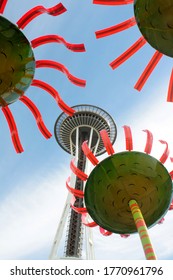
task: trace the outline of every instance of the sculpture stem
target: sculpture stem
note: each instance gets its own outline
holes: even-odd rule
[[[153,249],[146,225],[142,214],[140,209],[136,201],[134,200],[130,200],[129,204],[134,220],[137,229],[140,237],[143,248],[145,255],[146,259],[149,260],[155,260],[157,259]]]

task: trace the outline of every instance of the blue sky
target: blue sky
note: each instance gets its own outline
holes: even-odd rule
[[[117,69],[113,71],[108,64],[134,43],[141,35],[136,25],[123,32],[98,40],[95,36],[95,31],[117,24],[133,16],[133,5],[119,6],[109,6],[93,5],[91,0],[61,0],[68,12],[56,17],[42,15],[31,22],[24,30],[24,34],[31,40],[39,36],[49,34],[58,34],[71,43],[85,43],[86,53],[76,53],[68,51],[62,44],[49,44],[34,49],[36,59],[48,59],[57,61],[63,64],[77,77],[88,80],[85,88],[81,88],[71,84],[64,74],[53,69],[36,69],[35,78],[40,79],[55,87],[65,102],[71,106],[79,104],[89,104],[98,106],[107,111],[115,120],[118,130],[117,140],[115,144],[115,151],[121,151],[125,149],[125,144],[122,126],[127,125],[131,126],[134,140],[134,150],[144,151],[146,136],[142,129],[148,129],[153,132],[154,140],[153,155],[159,158],[163,152],[164,146],[157,140],[162,139],[168,141],[171,153],[173,157],[173,138],[171,129],[173,121],[173,104],[166,102],[168,84],[172,66],[171,58],[164,56],[156,68],[141,92],[137,92],[133,87],[154,52],[152,48],[147,44],[137,53]],[[1,227],[0,234],[0,259],[47,259],[49,254],[67,194],[65,182],[70,173],[70,155],[65,153],[57,144],[53,136],[50,140],[45,140],[38,130],[34,119],[30,111],[19,101],[9,106],[15,118],[24,151],[22,154],[16,154],[11,141],[7,124],[3,114],[0,115],[0,140],[1,146],[0,167],[0,223]],[[101,236],[97,228],[93,230],[94,238],[96,259],[145,259],[138,236],[134,235],[125,240],[116,235],[105,237]],[[154,247],[159,259],[173,259],[173,241],[172,237],[173,223],[173,214],[170,210],[163,224],[149,230]],[[26,94],[37,106],[41,112],[46,125],[53,134],[54,124],[61,111],[53,99],[46,92],[31,86]],[[26,11],[36,5],[53,6],[59,2],[55,0],[9,0],[3,15],[15,23]],[[169,161],[165,164],[170,172],[173,168],[173,164]]]

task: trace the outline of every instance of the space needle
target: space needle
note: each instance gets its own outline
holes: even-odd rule
[[[85,173],[89,172],[91,168],[91,164],[84,154],[81,147],[83,142],[87,140],[88,146],[94,155],[97,156],[104,154],[106,150],[100,136],[100,130],[106,130],[110,138],[111,143],[114,144],[117,134],[117,129],[114,121],[110,115],[104,110],[96,106],[90,105],[81,105],[77,105],[72,107],[75,111],[74,115],[71,117],[64,113],[59,116],[55,123],[54,131],[56,140],[60,147],[70,154],[74,160],[76,167]],[[92,229],[87,227],[84,228],[81,219],[81,215],[73,210],[70,206],[72,197],[72,193],[69,193],[65,202],[64,208],[58,226],[53,243],[49,259],[94,259],[94,247],[93,242]],[[73,193],[83,191],[85,187],[85,182],[81,180],[72,172],[69,182],[70,184],[70,189],[75,191]],[[83,207],[84,202],[83,198],[75,197],[75,207]],[[62,244],[63,243],[64,251],[62,254]]]

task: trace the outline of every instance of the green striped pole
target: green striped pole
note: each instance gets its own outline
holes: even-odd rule
[[[135,200],[130,200],[129,204],[134,220],[137,229],[140,237],[144,252],[147,260],[155,260],[157,259],[152,246],[151,241],[149,237],[148,231],[143,216],[137,203]]]

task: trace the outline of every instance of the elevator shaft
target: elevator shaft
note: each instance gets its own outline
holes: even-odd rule
[[[71,209],[70,214],[69,222],[67,230],[67,237],[65,249],[65,256],[67,257],[71,257],[80,258],[81,256],[82,249],[83,235],[83,227],[81,219],[81,214],[78,213]],[[78,148],[78,153],[77,168],[78,168],[84,172],[85,170],[86,162],[86,158],[81,148],[82,144],[84,141],[89,139],[89,134],[83,130],[82,133],[79,129],[79,137]],[[73,187],[77,190],[84,190],[84,181],[83,181],[77,177],[76,176],[75,187]],[[75,197],[76,201],[75,200],[74,206],[78,208],[83,207],[83,198],[81,198]]]

